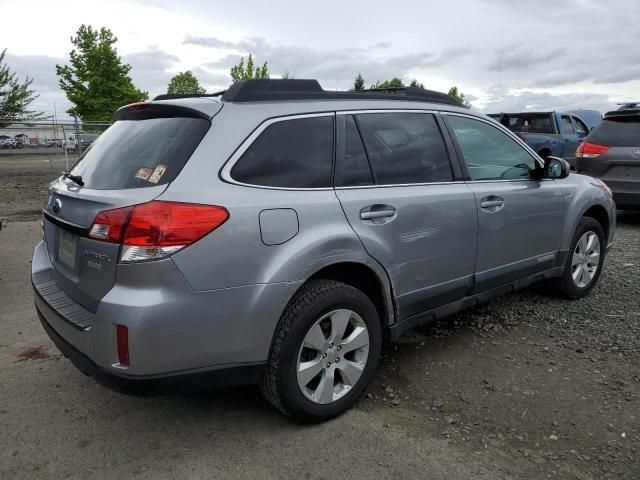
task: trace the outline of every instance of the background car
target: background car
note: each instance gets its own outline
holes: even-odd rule
[[[605,182],[611,189],[618,208],[622,209],[633,208],[640,208],[640,102],[623,105],[617,110],[606,113],[603,120],[585,139],[576,152],[576,171],[599,178]]]
[[[562,157],[568,161],[573,168],[576,150],[582,140],[588,135],[590,128],[582,118],[574,113],[568,112],[553,112],[530,112],[512,113],[490,114],[490,116],[498,121],[515,133],[543,158],[550,156]]]

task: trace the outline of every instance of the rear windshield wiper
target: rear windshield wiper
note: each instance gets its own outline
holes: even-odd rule
[[[72,181],[80,186],[84,186],[84,182],[81,176],[79,175],[75,175],[68,172],[63,172],[63,178],[68,179]]]

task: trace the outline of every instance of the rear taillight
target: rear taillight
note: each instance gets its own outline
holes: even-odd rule
[[[206,205],[159,201],[154,201],[144,204],[100,212],[96,217],[90,230],[89,237],[97,240],[123,244],[121,261],[127,262],[148,260],[162,258],[195,242],[224,223],[230,217],[228,212],[224,207]]]
[[[597,157],[606,152],[610,148],[607,146],[600,145],[587,142],[582,142],[579,146],[576,151],[576,156],[580,158],[592,158]]]

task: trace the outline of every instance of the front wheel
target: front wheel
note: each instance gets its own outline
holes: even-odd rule
[[[581,298],[587,295],[597,282],[601,274],[605,255],[606,241],[604,230],[599,222],[590,217],[583,217],[578,225],[573,237],[571,247],[562,277],[554,280],[551,284],[555,291],[566,298],[575,299]]]
[[[382,333],[379,316],[371,300],[361,291],[343,283],[331,280],[318,280],[307,283],[293,298],[285,310],[276,329],[265,373],[261,386],[265,397],[277,408],[297,421],[308,423],[320,422],[341,414],[352,406],[366,387],[376,368],[381,349]]]

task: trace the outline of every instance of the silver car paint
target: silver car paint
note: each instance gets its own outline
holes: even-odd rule
[[[203,368],[215,365],[266,361],[276,323],[290,298],[305,280],[323,268],[339,263],[358,263],[370,269],[382,285],[390,323],[400,319],[394,302],[420,292],[447,293],[447,287],[460,281],[470,286],[477,257],[487,255],[486,266],[518,255],[496,232],[509,232],[511,216],[486,224],[486,246],[475,255],[478,224],[473,192],[495,187],[462,182],[452,184],[360,189],[277,189],[243,186],[221,180],[220,171],[238,148],[266,119],[289,115],[356,110],[398,109],[397,101],[332,101],[225,104],[209,99],[189,99],[188,104],[212,116],[212,127],[176,179],[166,187],[113,192],[91,192],[60,180],[52,185],[53,193],[62,196],[88,198],[91,208],[79,207],[69,218],[87,228],[98,210],[157,199],[220,205],[230,210],[230,220],[201,240],[165,260],[138,264],[117,264],[112,288],[97,302],[95,326],[86,331],[78,331],[43,308],[43,314],[58,333],[104,368],[133,375],[158,374]],[[560,240],[539,224],[536,232],[544,236],[542,244],[534,249],[533,240],[526,244],[534,256],[553,247],[566,250],[580,215],[595,203],[607,209],[611,219],[610,240],[615,226],[614,207],[602,189],[585,176],[571,175],[567,179],[543,182],[549,198],[562,197],[563,226]],[[413,226],[408,218],[388,226],[386,233],[369,234],[376,228],[364,224],[354,215],[361,205],[392,202],[401,213],[418,216]],[[260,212],[282,209],[294,209],[298,222],[298,231],[282,242],[264,242],[264,228],[260,223]],[[130,328],[131,367],[125,368],[117,363],[114,323],[125,324]],[[514,204],[512,215],[534,218],[551,212],[554,229],[559,215],[557,202],[537,193],[529,198],[543,203],[523,215]],[[55,240],[50,240],[49,253],[44,243],[39,244],[34,254],[33,273],[55,269]],[[470,113],[464,109],[404,101],[403,108]],[[428,205],[430,194],[439,196],[439,208]],[[90,292],[92,287],[80,278],[76,288]],[[383,243],[396,240],[399,251]],[[422,202],[411,198],[411,193],[420,193]],[[519,239],[517,232],[511,231],[511,239]],[[285,223],[291,234],[290,215]],[[495,250],[509,250],[509,257]],[[420,281],[412,285],[411,277]]]

